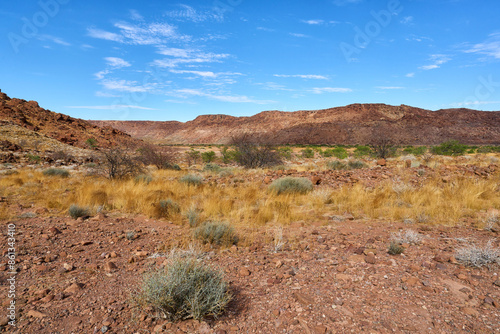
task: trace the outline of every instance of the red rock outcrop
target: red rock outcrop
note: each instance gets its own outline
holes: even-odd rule
[[[97,146],[105,148],[118,145],[129,147],[133,147],[139,144],[140,140],[132,138],[130,135],[108,126],[100,127],[92,124],[84,120],[71,117],[63,114],[57,113],[41,108],[36,101],[28,101],[9,97],[0,91],[0,120],[6,124],[11,123],[15,124],[73,146],[87,148],[86,141],[90,138],[96,139]]]

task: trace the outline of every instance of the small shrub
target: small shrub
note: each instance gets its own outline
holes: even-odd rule
[[[203,171],[210,172],[219,173],[221,171],[221,167],[218,165],[214,163],[208,163],[203,167]]]
[[[134,231],[128,231],[126,234],[126,239],[129,240],[134,240],[136,237],[136,232]]]
[[[353,160],[355,161],[349,161],[348,164],[348,169],[352,170],[353,169],[357,169],[366,168],[367,166],[366,164],[361,161]]]
[[[216,156],[216,153],[213,151],[209,151],[201,153],[201,155],[203,162],[208,163],[209,163],[215,160]]]
[[[145,275],[141,288],[132,296],[139,309],[152,308],[159,315],[171,321],[177,321],[192,318],[199,321],[206,317],[216,317],[222,314],[232,297],[221,272],[212,269],[192,258],[177,258],[164,268],[155,270]]]
[[[26,155],[26,156],[29,162],[34,163],[39,163],[41,161],[41,157],[37,155],[29,154]]]
[[[344,159],[348,157],[348,153],[346,149],[342,147],[337,147],[333,149],[332,148],[332,152],[333,156],[334,156],[339,159]]]
[[[200,221],[200,211],[194,207],[192,207],[185,213],[186,217],[188,220],[190,227],[194,228],[195,227],[199,225]]]
[[[196,228],[194,232],[194,237],[205,243],[213,244],[221,246],[229,246],[237,243],[239,239],[234,230],[229,224],[220,222],[206,222]]]
[[[90,215],[89,213],[89,209],[88,208],[84,208],[74,204],[72,205],[71,205],[68,211],[70,216],[74,219],[76,219],[80,217],[86,217]]]
[[[139,174],[141,175],[136,176],[134,180],[136,184],[137,183],[142,183],[149,184],[153,179],[154,178],[150,175],[144,174]]]
[[[287,160],[291,160],[292,159],[292,155],[293,151],[292,148],[288,147],[282,147],[277,150],[277,151],[281,157]]]
[[[173,164],[169,169],[180,171],[181,169],[181,167],[177,164]]]
[[[373,153],[370,147],[369,146],[359,145],[360,146],[356,146],[356,148],[354,151],[354,157],[359,158],[369,156]]]
[[[395,241],[391,241],[390,245],[389,246],[388,253],[391,255],[398,255],[403,253],[404,251],[404,247],[403,247],[398,243]]]
[[[411,244],[418,244],[422,241],[422,237],[418,232],[411,230],[407,230],[403,232],[401,231],[400,231],[392,235],[392,240],[397,243],[400,244],[406,243]]]
[[[198,186],[202,184],[203,178],[202,176],[191,174],[187,174],[179,179],[179,180],[181,183],[185,183],[191,186]]]
[[[65,178],[69,177],[70,174],[68,170],[56,168],[48,168],[41,173],[46,176],[57,176]]]
[[[269,144],[258,144],[247,134],[244,135],[232,140],[236,152],[235,159],[238,164],[246,168],[259,168],[270,167],[282,164],[282,158],[279,153]]]
[[[327,168],[333,170],[347,170],[347,164],[344,163],[340,161],[336,160],[332,161],[328,161],[327,164]]]
[[[315,154],[313,149],[311,148],[306,148],[301,151],[301,154],[303,158],[314,158]]]
[[[471,245],[457,250],[455,258],[459,262],[465,265],[475,267],[481,267],[485,265],[493,264],[495,263],[500,264],[500,250],[493,248],[491,239],[484,247],[479,247],[475,245]]]
[[[403,149],[403,153],[407,155],[411,154],[417,156],[419,156],[425,154],[428,148],[425,146],[420,146],[416,147],[410,146],[408,146]]]
[[[461,143],[455,140],[451,140],[443,143],[437,146],[435,146],[431,148],[431,152],[434,154],[440,155],[455,156],[463,155],[466,151],[468,148],[468,146]]]
[[[236,157],[236,151],[228,149],[230,148],[226,146],[225,146],[221,149],[220,153],[221,151],[222,160],[224,164],[227,164],[233,161],[235,161]]]
[[[275,180],[270,184],[269,189],[277,194],[290,193],[297,193],[304,194],[313,190],[313,185],[311,181],[306,178],[292,177],[286,177]]]
[[[155,211],[154,213],[155,217],[160,218],[168,218],[172,216],[172,215],[180,212],[180,208],[178,204],[174,201],[170,199],[166,199],[168,200],[160,200],[155,206]]]

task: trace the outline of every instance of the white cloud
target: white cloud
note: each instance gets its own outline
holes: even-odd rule
[[[265,104],[270,103],[275,101],[267,101],[255,100],[245,96],[218,95],[210,93],[207,93],[197,89],[180,89],[175,91],[175,93],[182,97],[191,96],[195,96],[206,97],[215,100],[224,102],[237,103],[246,103]]]
[[[168,56],[178,57],[183,58],[187,58],[193,52],[192,50],[175,48],[164,48],[157,52],[157,53]]]
[[[329,87],[325,87],[321,88],[312,88],[310,91],[315,94],[332,93],[347,93],[352,92],[352,89],[348,88]]]
[[[411,25],[412,24],[414,20],[413,16],[408,16],[404,17],[404,18],[400,20],[400,23],[408,25]]]
[[[163,68],[170,67],[175,67],[180,64],[201,63],[206,63],[219,62],[223,59],[229,57],[229,54],[202,53],[204,52],[192,52],[188,54],[187,53],[187,57],[177,58],[169,58],[158,60],[153,61],[152,65]]]
[[[454,103],[450,104],[451,106],[458,107],[474,106],[483,105],[496,104],[500,104],[500,101],[481,101],[477,100],[475,101],[470,101],[466,102]]]
[[[50,35],[44,34],[42,35],[38,35],[37,38],[42,41],[51,41],[51,42],[65,46],[71,46],[71,44],[65,41],[61,38]]]
[[[405,76],[409,78],[413,78],[415,75],[415,73],[413,72],[409,73],[408,72]]]
[[[88,31],[88,35],[91,37],[101,39],[118,42],[123,42],[123,36],[119,35],[115,33],[109,32],[99,29],[93,28],[89,28]]]
[[[206,78],[216,78],[217,76],[214,72],[208,71],[198,71],[180,70],[170,70],[171,73],[182,74],[192,74],[200,76]]]
[[[294,89],[292,89],[286,88],[286,86],[278,84],[274,82],[267,82],[265,83],[257,83],[257,85],[259,85],[263,87],[263,89],[267,90],[280,91],[294,91]]]
[[[151,110],[159,110],[157,109],[151,108],[131,105],[117,104],[116,105],[96,106],[66,106],[66,108],[79,109],[103,110],[110,110],[127,108],[130,109]]]
[[[288,78],[294,78],[311,79],[315,79],[328,80],[328,77],[321,75],[286,75],[274,74],[275,77]]]
[[[291,36],[299,38],[308,38],[309,36],[304,34],[298,33],[289,33]]]
[[[311,25],[320,25],[325,23],[325,21],[323,20],[319,20],[319,19],[317,20],[302,20],[301,22]]]
[[[500,59],[500,32],[497,33],[489,34],[489,38],[482,43],[475,44],[471,48],[464,51],[464,52],[469,53],[476,53],[481,54],[498,59]]]
[[[185,41],[190,39],[192,37],[189,36],[178,34],[175,26],[165,23],[148,23],[150,24],[140,23],[133,24],[126,22],[118,22],[114,24],[115,28],[119,29],[119,33],[115,33],[93,28],[88,28],[88,35],[91,37],[127,44],[136,45],[160,45],[172,40],[181,40]]]
[[[405,87],[393,86],[378,86],[375,88],[385,90],[394,90],[405,89]]]
[[[103,58],[107,61],[108,65],[114,69],[117,69],[125,67],[130,67],[131,65],[130,63],[120,58],[114,57],[105,57],[107,58]]]
[[[179,5],[180,9],[167,12],[166,15],[181,21],[189,21],[197,23],[209,20],[215,20],[219,21],[223,19],[223,17],[220,12],[210,11],[201,12],[190,6],[183,4]]]
[[[264,27],[258,27],[255,29],[268,32],[275,32],[275,29],[272,29]]]
[[[152,87],[152,85],[146,86],[140,86],[136,81],[122,80],[104,79],[99,83],[103,85],[105,89],[112,90],[127,92],[133,93],[136,92],[145,92],[149,91]]]
[[[134,9],[130,10],[130,17],[132,20],[139,21],[143,21],[144,19],[144,17],[136,10],[132,10]]]
[[[113,98],[121,97],[118,95],[117,95],[107,92],[98,91],[94,94],[98,97],[102,97]]]
[[[426,70],[430,70],[438,68],[440,68],[440,65],[444,64],[451,60],[451,58],[449,56],[441,54],[435,54],[430,56],[430,60],[434,63],[432,64],[419,67],[419,69]]]

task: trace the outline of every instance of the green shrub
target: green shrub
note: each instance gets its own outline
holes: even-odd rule
[[[297,193],[304,194],[313,190],[313,185],[311,181],[306,178],[292,177],[286,177],[275,180],[270,184],[269,189],[277,194],[290,193]]]
[[[390,244],[389,246],[388,253],[391,255],[398,255],[403,253],[404,251],[404,247],[403,247],[397,242],[393,240]]]
[[[187,174],[179,179],[180,182],[182,183],[186,183],[189,185],[197,186],[202,184],[203,178],[202,176],[191,174]]]
[[[137,175],[134,180],[136,184],[137,183],[142,183],[149,184],[153,179],[151,175],[143,174],[139,174],[141,175]]]
[[[339,159],[344,159],[348,157],[348,153],[346,149],[342,147],[337,147],[333,149],[332,148],[332,152],[333,156],[334,156]]]
[[[203,167],[203,171],[218,173],[221,171],[221,167],[219,165],[212,163],[208,163]]]
[[[288,147],[282,147],[277,150],[277,151],[281,157],[287,160],[291,160],[292,159],[292,155],[293,151],[292,148]]]
[[[56,168],[48,168],[41,173],[46,176],[57,176],[62,177],[64,178],[69,177],[70,174],[68,170]]]
[[[348,169],[347,164],[346,164],[342,162],[337,160],[332,160],[334,161],[328,161],[327,164],[327,168],[333,170],[346,170]]]
[[[212,269],[192,258],[177,258],[164,268],[155,270],[145,275],[140,290],[134,293],[133,298],[138,308],[143,309],[152,308],[158,314],[171,321],[177,321],[192,318],[199,321],[206,317],[216,317],[221,315],[232,298],[227,284],[224,280],[221,272]]]
[[[172,164],[169,169],[180,171],[181,169],[181,167],[177,164]]]
[[[29,154],[26,155],[26,156],[29,162],[35,163],[39,163],[41,161],[41,157],[37,155]]]
[[[155,205],[154,216],[157,218],[168,218],[172,216],[172,215],[180,212],[180,208],[178,204],[174,201],[170,199],[166,199],[168,200],[161,200]]]
[[[435,146],[431,148],[431,152],[434,154],[440,155],[455,156],[463,155],[466,151],[468,148],[468,146],[461,143],[455,140],[451,140],[443,143],[437,146]]]
[[[89,213],[89,209],[88,208],[84,208],[74,204],[72,205],[71,205],[68,211],[69,215],[74,219],[76,219],[80,217],[86,217],[90,215]]]
[[[352,170],[353,169],[357,169],[366,168],[367,166],[366,164],[361,161],[353,160],[348,162],[348,169]]]
[[[421,146],[415,147],[411,146],[407,146],[402,150],[403,154],[408,155],[412,154],[416,156],[418,155],[422,155],[426,153],[428,148],[425,146]]]
[[[356,146],[356,148],[354,151],[354,156],[357,158],[359,158],[372,155],[373,154],[372,150],[369,146],[359,145],[360,146]]]
[[[481,146],[477,148],[476,152],[479,153],[496,153],[500,152],[500,146]]]
[[[224,164],[227,164],[236,160],[236,156],[237,152],[233,150],[230,150],[229,147],[225,146],[221,149],[222,160]]]
[[[303,158],[314,158],[315,154],[313,149],[311,148],[308,148],[301,150],[301,154]]]
[[[194,229],[194,237],[205,243],[213,244],[221,246],[229,246],[237,243],[239,239],[234,230],[229,224],[221,222],[206,222]]]
[[[209,151],[201,153],[201,155],[203,162],[208,163],[209,163],[215,160],[216,156],[216,153],[213,151]]]

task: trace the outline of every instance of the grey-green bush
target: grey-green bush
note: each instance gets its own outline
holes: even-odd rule
[[[69,177],[70,174],[68,170],[56,168],[48,168],[41,173],[46,176],[54,176],[65,177],[63,178]]]
[[[233,228],[228,223],[220,222],[209,222],[204,223],[196,228],[194,231],[194,237],[204,243],[208,243],[217,245],[222,246],[229,246],[237,243],[239,239]]]
[[[132,296],[138,308],[143,309],[150,307],[159,315],[171,321],[177,321],[192,318],[196,320],[201,320],[206,317],[216,317],[222,314],[232,297],[229,291],[228,284],[224,281],[222,273],[204,265],[193,258],[176,258],[167,267],[153,271],[145,275],[143,282],[139,290]]]
[[[137,183],[142,183],[149,184],[153,179],[154,178],[150,175],[144,174],[139,174],[141,175],[137,175],[134,180],[136,184]]]
[[[212,172],[217,173],[221,171],[221,167],[218,165],[214,163],[208,163],[203,167],[203,171]]]
[[[160,218],[168,218],[172,216],[172,215],[180,212],[180,208],[178,204],[174,201],[170,199],[166,199],[168,200],[160,200],[155,207],[155,217]]]
[[[88,208],[81,207],[77,205],[73,204],[74,205],[71,205],[68,211],[69,215],[73,218],[76,219],[80,217],[85,217],[90,215],[89,210]]]
[[[327,168],[333,170],[345,170],[348,168],[346,164],[342,162],[337,160],[332,160],[334,161],[328,161],[327,164]]]
[[[192,208],[189,208],[185,215],[188,220],[190,227],[195,227],[199,225],[200,221],[200,211],[194,207],[190,207]]]
[[[403,247],[397,242],[393,240],[390,244],[389,246],[388,253],[391,255],[398,255],[404,252],[404,247]]]
[[[187,174],[179,179],[179,180],[181,183],[185,183],[189,185],[197,186],[202,184],[203,178],[202,176],[191,174]]]
[[[286,177],[275,180],[270,184],[269,189],[279,195],[280,194],[289,193],[287,194],[295,193],[304,194],[313,190],[313,186],[312,181],[306,178],[292,177]]]
[[[354,160],[356,161],[349,161],[348,164],[348,169],[357,169],[366,168],[367,166],[366,164],[361,161],[360,161]]]

